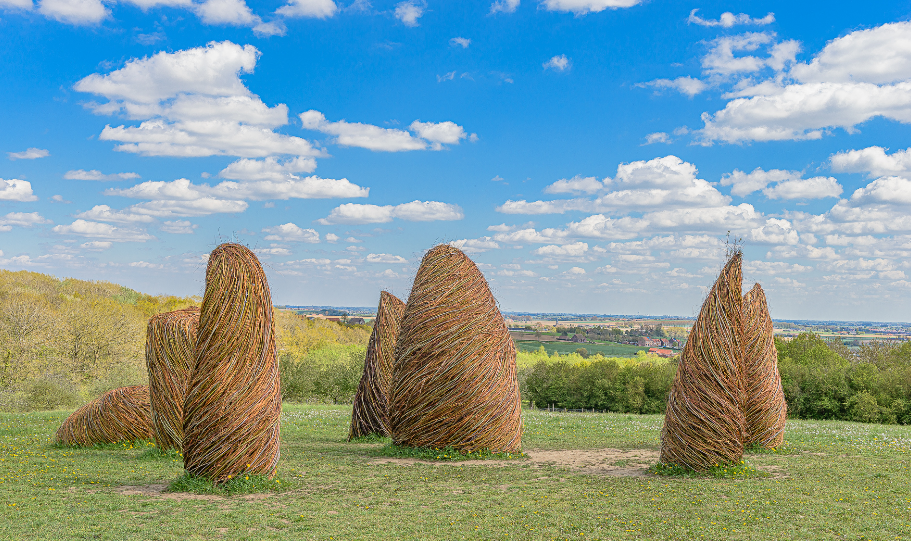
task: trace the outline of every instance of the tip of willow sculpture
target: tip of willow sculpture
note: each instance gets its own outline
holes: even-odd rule
[[[404,302],[384,290],[381,294],[377,314],[369,341],[365,359],[364,370],[353,401],[353,408],[349,439],[375,434],[382,436],[390,436],[389,423],[388,400],[391,385],[395,351],[395,345],[405,307]]]
[[[783,442],[787,408],[777,364],[777,353],[773,336],[773,324],[762,287],[757,283],[743,298],[744,328],[744,354],[743,367],[745,391],[744,411],[746,428],[745,446],[778,447]]]
[[[677,372],[669,394],[662,436],[660,462],[667,464],[673,464],[699,471],[718,465],[737,462],[742,458],[745,424],[743,410],[744,401],[742,364],[743,352],[743,307],[741,294],[742,280],[742,252],[736,249],[730,256],[704,302],[679,359]]]
[[[513,452],[521,449],[521,408],[515,361],[516,351],[496,302],[482,273],[464,253],[449,245],[439,245],[428,251],[423,258],[406,305],[398,335],[390,405],[391,436],[396,444],[417,447],[453,447],[464,451],[486,449],[496,452]]]

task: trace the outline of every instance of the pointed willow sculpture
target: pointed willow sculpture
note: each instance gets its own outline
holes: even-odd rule
[[[373,330],[368,344],[363,373],[354,398],[351,424],[349,434],[349,439],[375,434],[386,437],[390,434],[389,423],[388,401],[392,378],[396,340],[405,306],[403,302],[390,293],[382,291]]]
[[[746,437],[744,443],[746,447],[755,446],[770,448],[780,446],[783,441],[787,407],[784,397],[781,381],[777,365],[777,352],[773,337],[773,324],[762,287],[757,283],[743,298],[744,324],[744,372],[745,394],[744,411],[746,427]]]
[[[152,437],[149,397],[149,387],[137,385],[110,390],[71,414],[58,429],[55,438],[58,443],[65,445],[88,446],[100,443],[112,443],[148,439]]]
[[[183,405],[190,376],[195,360],[196,334],[200,311],[199,307],[191,307],[186,309],[157,314],[150,319],[147,329],[146,360],[148,370],[152,420],[156,445],[161,450],[182,450],[183,432]]]
[[[271,296],[266,277],[255,255],[244,246],[229,243],[218,246],[210,255],[206,273],[206,288],[202,304],[197,336],[195,363],[184,404],[184,467],[189,473],[222,482],[244,472],[273,476],[279,457],[279,426],[281,407]]]
[[[703,304],[680,358],[675,379],[669,394],[664,425],[661,435],[662,442],[660,458],[661,463],[678,465],[699,471],[718,465],[739,462],[742,456],[745,425],[743,411],[744,400],[742,367],[743,349],[741,270],[742,254],[738,249],[729,258]]]
[[[390,427],[395,444],[417,447],[452,447],[465,451],[488,449],[495,452],[513,452],[521,449],[521,408],[515,361],[516,351],[496,302],[483,275],[465,254],[450,245],[439,245],[426,253],[418,270],[402,319],[397,342],[390,406]]]

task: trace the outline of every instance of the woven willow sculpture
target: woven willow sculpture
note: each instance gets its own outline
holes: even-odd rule
[[[783,442],[787,408],[777,365],[777,353],[773,337],[773,324],[762,287],[757,283],[743,298],[744,328],[744,361],[743,368],[745,391],[744,412],[746,427],[744,446],[778,447]]]
[[[744,432],[742,364],[743,351],[742,332],[741,262],[743,254],[738,250],[730,257],[704,302],[679,360],[676,376],[669,394],[664,425],[661,436],[662,442],[660,457],[662,463],[682,466],[699,471],[718,465],[738,462],[742,457]]]
[[[375,434],[382,436],[390,436],[389,423],[388,401],[392,378],[396,340],[405,306],[403,302],[390,293],[382,291],[376,317],[368,345],[363,374],[354,397],[352,419],[349,434],[349,439]]]
[[[195,362],[196,334],[200,311],[197,306],[185,309],[158,314],[151,318],[147,327],[146,360],[148,371],[152,421],[155,441],[160,450],[182,450],[183,432],[183,404],[191,371]]]
[[[279,426],[281,407],[271,296],[265,275],[254,254],[240,244],[221,244],[210,254],[206,274],[206,285],[198,326],[195,361],[184,405],[184,467],[189,473],[222,482],[243,472],[274,475],[279,457]]]
[[[152,438],[149,396],[149,387],[136,385],[110,390],[71,414],[57,430],[55,438],[58,443],[68,445],[89,446],[98,443],[112,443]]]
[[[390,425],[392,438],[396,444],[418,447],[454,447],[464,451],[486,449],[496,452],[517,451],[521,448],[521,419],[520,396],[516,377],[515,348],[496,303],[481,272],[463,252],[449,245],[440,245],[430,250],[424,257],[416,276],[403,316],[398,336],[390,405]]]

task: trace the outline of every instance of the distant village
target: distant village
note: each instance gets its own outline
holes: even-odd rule
[[[577,344],[581,347],[614,344],[639,348],[660,356],[671,357],[677,355],[685,344],[693,319],[668,316],[641,316],[555,313],[524,313],[504,312],[504,321],[516,343]],[[776,320],[774,333],[777,338],[787,341],[805,332],[812,332],[826,339],[838,339],[851,349],[873,341],[893,342],[911,339],[911,323],[845,322],[801,320]],[[307,319],[319,319],[352,325],[372,325],[375,315],[376,307],[295,306],[277,306],[277,308],[290,310]]]

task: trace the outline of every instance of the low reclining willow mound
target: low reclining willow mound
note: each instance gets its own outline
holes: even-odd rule
[[[775,347],[773,335],[773,324],[762,287],[757,283],[743,298],[744,320],[744,351],[743,368],[745,391],[744,411],[746,427],[745,447],[756,446],[770,448],[778,447],[783,442],[787,408],[777,364],[777,351]]]
[[[195,362],[195,349],[197,328],[200,310],[197,306],[184,309],[158,314],[150,319],[147,329],[146,358],[149,380],[149,389],[154,437],[156,444],[160,450],[182,450],[183,432],[183,404],[190,375]]]
[[[279,457],[279,426],[281,407],[271,296],[266,277],[255,255],[247,248],[237,244],[221,244],[210,254],[206,274],[206,286],[198,325],[195,362],[184,405],[184,467],[188,473],[221,482],[244,472],[274,476]]]
[[[71,414],[57,430],[55,438],[57,443],[65,445],[88,446],[100,443],[115,443],[123,441],[131,441],[152,438],[152,432],[150,412],[149,387],[137,385],[115,389],[108,391]]]
[[[703,304],[679,359],[678,369],[668,397],[665,420],[661,435],[662,443],[659,461],[701,471],[717,465],[739,462],[743,454],[745,425],[743,409],[744,400],[742,364],[743,352],[743,309],[741,293],[742,281],[742,253],[738,250],[729,258]]]
[[[464,253],[450,245],[439,245],[426,253],[418,271],[404,311],[395,350],[396,354],[390,403],[390,427],[394,444],[416,447],[452,447],[464,451],[488,449],[494,452],[515,452],[521,449],[521,405],[515,365],[516,350],[494,298],[482,273]]]
[[[360,381],[353,402],[353,408],[349,439],[375,434],[382,436],[390,436],[388,402],[392,378],[396,341],[405,306],[403,302],[390,293],[382,291],[373,330],[369,340],[362,377]]]

